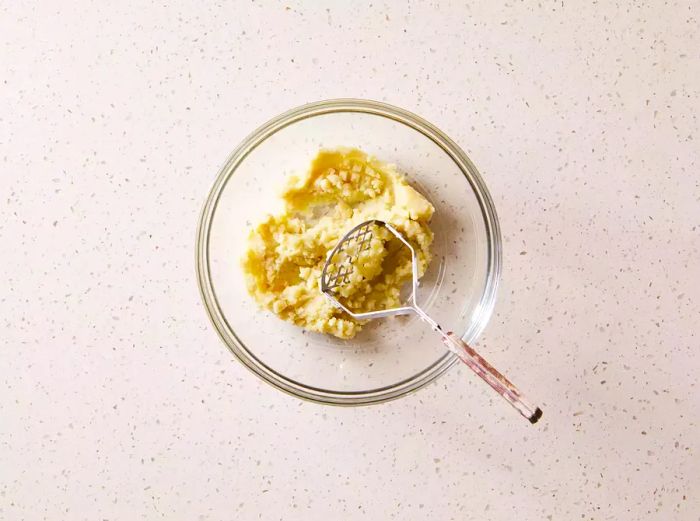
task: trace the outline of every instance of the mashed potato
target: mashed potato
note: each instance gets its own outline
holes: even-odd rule
[[[379,219],[391,224],[409,240],[415,249],[421,276],[431,259],[430,248],[433,238],[428,223],[434,212],[433,206],[419,193],[411,187],[393,165],[384,164],[356,149],[321,150],[304,176],[291,178],[283,193],[284,211],[279,215],[270,216],[251,232],[243,263],[249,292],[259,304],[282,318],[311,331],[330,334],[343,339],[353,338],[363,325],[337,308],[320,292],[319,281],[327,254],[347,231],[357,224],[370,219]],[[400,306],[400,289],[411,277],[411,253],[384,229],[379,229],[367,252],[363,253],[359,276],[341,289],[343,302],[351,311],[362,312]]]

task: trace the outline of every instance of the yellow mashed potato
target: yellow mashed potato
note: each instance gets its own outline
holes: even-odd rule
[[[304,176],[291,177],[283,192],[284,211],[278,215],[269,216],[251,232],[243,263],[248,290],[259,304],[282,318],[311,331],[330,334],[343,339],[353,338],[363,325],[337,308],[320,292],[319,280],[328,253],[342,236],[355,225],[370,219],[378,219],[393,225],[415,248],[421,276],[431,259],[430,248],[433,236],[428,224],[435,209],[423,196],[410,186],[393,165],[385,164],[357,149],[321,150]],[[384,229],[379,230],[357,264],[356,274],[338,293],[344,304],[355,313],[400,306],[400,289],[411,277],[411,252]]]

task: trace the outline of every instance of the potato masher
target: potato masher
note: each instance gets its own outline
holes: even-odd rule
[[[418,266],[414,248],[406,238],[390,224],[380,220],[372,219],[356,225],[343,236],[329,253],[322,271],[320,283],[322,293],[336,306],[356,320],[364,320],[415,313],[435,331],[440,334],[446,347],[458,357],[507,401],[523,416],[534,424],[542,415],[541,409],[528,402],[517,388],[503,375],[491,365],[470,346],[451,331],[446,331],[424,311],[417,304]],[[356,269],[356,263],[361,260],[362,253],[370,249],[370,244],[375,232],[378,228],[385,228],[410,250],[412,261],[412,290],[406,305],[395,308],[358,313],[352,311],[341,302],[339,292],[343,286],[349,284]]]

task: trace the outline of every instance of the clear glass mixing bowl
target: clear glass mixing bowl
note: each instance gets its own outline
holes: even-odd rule
[[[218,175],[204,206],[197,233],[196,258],[198,281],[206,310],[220,337],[243,364],[268,383],[295,396],[324,404],[357,405],[377,403],[402,396],[435,380],[457,362],[457,358],[445,350],[438,336],[414,315],[371,321],[356,338],[346,341],[305,331],[259,308],[247,292],[240,265],[250,228],[267,214],[279,210],[279,192],[289,174],[305,170],[320,148],[357,147],[385,162],[393,163],[437,208],[431,225],[435,234],[433,262],[421,282],[418,303],[445,328],[460,333],[467,342],[472,344],[490,319],[500,273],[501,239],[495,208],[483,180],[464,152],[436,127],[410,112],[379,102],[351,99],[338,99],[309,104],[280,115],[256,130],[235,149]]]

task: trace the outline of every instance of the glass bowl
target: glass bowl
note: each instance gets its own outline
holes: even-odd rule
[[[445,328],[456,332],[472,344],[485,326],[493,309],[501,265],[501,236],[493,202],[480,175],[465,153],[435,126],[407,111],[376,101],[341,99],[313,103],[288,111],[258,128],[235,149],[217,176],[202,211],[197,234],[196,261],[198,281],[205,308],[218,334],[236,357],[263,380],[292,395],[315,402],[338,405],[360,405],[377,403],[403,396],[435,380],[457,362],[457,357],[445,350],[438,336],[415,316],[395,317],[372,321],[351,341],[305,331],[259,308],[247,292],[240,264],[250,229],[266,215],[280,210],[279,193],[289,174],[306,170],[320,148],[356,147],[387,163],[394,163],[413,185],[434,204],[436,210],[431,226],[435,234],[433,247],[434,259],[421,281],[417,302]]]

